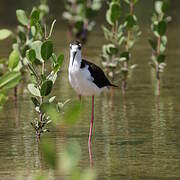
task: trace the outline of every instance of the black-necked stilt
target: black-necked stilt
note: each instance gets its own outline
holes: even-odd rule
[[[110,82],[106,77],[104,73],[101,69],[101,68],[94,64],[84,59],[82,59],[81,54],[81,44],[77,41],[76,41],[70,44],[70,53],[69,72],[69,80],[71,85],[76,92],[79,96],[92,96],[92,111],[90,127],[88,144],[90,145],[91,143],[92,130],[93,126],[94,116],[94,96],[99,94],[103,91],[107,89],[111,86],[118,87],[114,85],[110,83]]]

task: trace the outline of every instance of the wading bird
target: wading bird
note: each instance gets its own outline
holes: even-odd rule
[[[82,59],[81,54],[81,44],[77,41],[76,41],[70,44],[70,53],[69,72],[69,80],[72,87],[80,97],[83,96],[92,96],[92,111],[90,127],[88,144],[90,147],[91,143],[91,139],[93,126],[94,116],[94,96],[99,94],[103,91],[108,89],[109,86],[118,87],[114,85],[110,83],[110,82],[106,77],[104,73],[101,69],[101,68],[94,64],[84,59]]]

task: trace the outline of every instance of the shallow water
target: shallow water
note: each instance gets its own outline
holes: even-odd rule
[[[155,96],[154,77],[148,63],[151,51],[147,42],[148,36],[148,25],[142,29],[143,35],[137,44],[132,54],[133,62],[139,65],[132,75],[128,82],[128,91],[123,98],[120,88],[108,93],[104,93],[95,98],[95,124],[92,145],[93,162],[99,179],[102,180],[111,179],[115,180],[124,179],[180,179],[180,91],[179,60],[180,54],[179,47],[180,41],[177,37],[180,29],[179,18],[179,14],[173,12],[174,20],[169,26],[168,31],[169,44],[168,42],[167,61],[168,65],[165,72],[162,77],[161,97]],[[39,170],[48,171],[47,165],[44,161],[35,138],[34,132],[29,122],[35,115],[31,101],[25,86],[21,83],[17,105],[11,96],[3,109],[0,113],[0,179],[4,180],[13,179],[19,174],[23,174],[26,177],[36,174]],[[51,138],[56,140],[56,146],[60,149],[65,141],[78,140],[82,150],[82,155],[79,167],[84,168],[89,167],[89,157],[87,143],[90,118],[90,98],[84,98],[86,106],[86,113],[82,115],[80,120],[73,128],[68,130],[65,134],[54,131],[49,134]],[[68,54],[68,41],[66,35],[65,27],[58,26],[53,37],[57,52],[64,52],[66,56],[63,71],[59,76],[55,87],[53,93],[58,99],[63,101],[67,99],[77,99],[76,95],[69,85],[67,76]],[[102,32],[98,29],[89,36],[89,40],[83,51],[84,56],[88,59],[100,65],[100,60],[99,55],[101,51],[101,46],[104,41]],[[4,44],[0,44],[0,52],[2,56],[6,56],[9,51],[9,42],[4,42]]]

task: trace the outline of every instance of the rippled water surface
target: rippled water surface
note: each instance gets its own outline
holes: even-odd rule
[[[95,98],[95,124],[92,145],[93,160],[99,180],[140,179],[180,179],[180,73],[180,41],[179,36],[180,28],[179,19],[180,15],[175,11],[173,11],[174,21],[169,25],[168,32],[168,36],[167,67],[165,72],[162,77],[161,97],[155,96],[154,77],[148,63],[151,51],[147,42],[148,36],[148,26],[142,27],[143,35],[137,43],[132,55],[133,62],[137,63],[139,66],[133,73],[129,81],[127,94],[123,97],[120,89],[105,93]],[[19,174],[26,176],[35,174],[40,170],[47,172],[48,168],[42,157],[31,126],[30,121],[35,115],[33,107],[25,85],[22,83],[19,88],[19,97],[16,105],[12,95],[0,113],[0,179],[4,180],[13,179]],[[89,167],[89,157],[87,143],[91,111],[89,107],[91,102],[91,98],[82,98],[85,103],[86,113],[82,115],[78,123],[64,134],[53,129],[49,136],[56,141],[57,147],[61,148],[65,141],[78,140],[82,150],[82,156],[79,165],[82,168]],[[78,98],[68,83],[67,73],[69,46],[65,26],[58,24],[53,37],[55,45],[56,51],[65,52],[65,61],[63,71],[59,76],[55,87],[53,93],[60,100],[64,101],[69,98],[74,100]],[[83,49],[83,53],[86,58],[100,65],[100,58],[101,46],[104,41],[100,27],[90,35],[87,45]],[[0,41],[0,52],[2,56],[6,56],[10,50],[9,43],[3,41],[3,45]]]

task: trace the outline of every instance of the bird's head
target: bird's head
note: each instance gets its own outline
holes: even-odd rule
[[[72,65],[74,62],[74,60],[76,56],[82,57],[81,56],[81,46],[82,46],[80,42],[79,41],[75,41],[71,43],[70,46],[70,54],[72,58]]]

